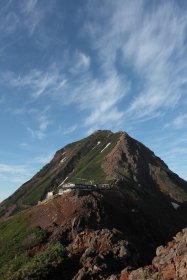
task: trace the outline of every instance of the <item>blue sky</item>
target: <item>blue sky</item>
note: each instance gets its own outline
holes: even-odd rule
[[[110,129],[114,131],[123,130],[142,142],[150,148],[168,164],[170,168],[187,180],[187,6],[186,1],[106,0],[67,0],[0,0],[0,129],[1,133],[0,142],[0,200],[4,199],[23,183],[34,175],[44,164],[48,162],[56,150],[68,143],[84,137],[97,129]]]

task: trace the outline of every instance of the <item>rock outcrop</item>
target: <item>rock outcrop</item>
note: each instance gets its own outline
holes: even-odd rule
[[[131,272],[127,269],[124,269],[121,274],[120,280],[138,280],[142,279],[153,280],[187,280],[187,228],[185,228],[174,237],[173,241],[169,242],[166,246],[161,246],[157,248],[156,252],[156,256],[153,260],[151,265],[146,267],[140,268],[136,270]]]
[[[186,230],[178,234],[175,240],[171,242],[165,247],[159,247],[155,257],[155,251],[157,247],[170,241],[175,234],[187,226],[187,183],[171,171],[166,164],[144,145],[123,132],[113,133],[109,131],[97,131],[85,139],[68,145],[57,152],[51,162],[47,165],[5,201],[0,204],[0,216],[4,218],[0,222],[0,260],[3,264],[0,268],[0,275],[7,271],[7,262],[9,274],[16,273],[18,268],[24,272],[27,265],[36,265],[35,261],[50,248],[60,254],[60,261],[56,259],[58,269],[51,267],[54,280],[68,280],[99,279],[103,280],[168,279],[185,279],[186,269]],[[80,177],[92,182],[95,188],[85,189],[76,188],[60,195],[58,191],[62,182],[76,182]],[[106,183],[110,185],[109,189],[97,189],[96,185],[101,183]],[[55,195],[48,200],[43,200],[49,191]],[[27,248],[22,239],[23,235],[25,241],[32,240]],[[46,266],[51,265],[46,255]],[[19,245],[15,249],[14,243],[19,241]],[[44,201],[37,205],[38,200]],[[7,247],[9,254],[5,255]],[[43,267],[44,274],[47,268]],[[10,235],[13,242],[8,238]]]
[[[137,253],[134,247],[129,242],[124,240],[122,233],[116,230],[102,229],[103,230],[92,231],[88,230],[84,231],[77,235],[72,244],[71,249],[70,258],[74,255],[79,255],[80,259],[79,264],[80,268],[77,273],[73,279],[75,280],[90,279],[105,279],[112,275],[110,271],[117,272],[124,266],[133,265],[137,265],[136,261]]]

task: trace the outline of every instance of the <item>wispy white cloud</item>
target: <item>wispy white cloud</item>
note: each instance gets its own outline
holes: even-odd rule
[[[90,110],[90,114],[85,120],[85,126],[104,126],[110,123],[112,125],[121,119],[123,115],[123,112],[118,110],[118,104],[124,97],[127,93],[129,89],[129,84],[123,79],[121,80],[119,76],[114,74],[109,76],[105,79],[100,81],[95,80],[95,81],[89,83],[89,88],[86,88],[87,94],[77,97],[82,106],[87,106]],[[86,99],[85,96],[86,95]]]
[[[39,0],[20,0],[16,1],[7,1],[7,3],[1,7],[0,14],[1,18],[0,19],[0,30],[1,38],[7,37],[11,35],[9,38],[12,42],[12,35],[18,36],[19,32],[25,31],[29,33],[31,35],[33,35],[36,30],[36,29],[41,23],[45,17],[47,13],[47,10],[45,6],[41,8],[38,4]]]
[[[37,129],[33,129],[29,127],[27,127],[27,130],[29,134],[30,134],[33,139],[35,139],[42,140],[45,136],[46,135],[45,132],[44,132],[41,130]]]
[[[120,122],[123,116],[123,112],[118,107],[123,98],[126,96],[130,88],[130,83],[127,81],[125,76],[120,77],[115,71],[113,72],[109,71],[104,73],[103,77],[93,77],[90,72],[87,73],[77,79],[76,83],[70,83],[68,88],[64,93],[67,104],[74,104],[78,107],[80,111],[83,111],[87,113],[83,121],[81,126],[90,129],[95,129],[101,127],[105,127],[112,128],[118,122]],[[68,93],[71,92],[71,95]]]
[[[96,8],[100,2],[96,1],[87,7],[87,13],[83,12],[89,16],[85,18],[84,38],[90,39],[89,43],[94,54],[91,61],[90,56],[81,50],[76,50],[72,56],[68,53],[68,58],[62,67],[52,65],[44,71],[34,69],[24,75],[17,76],[12,73],[6,78],[10,85],[19,88],[27,88],[32,94],[32,98],[39,98],[47,93],[60,99],[63,105],[75,104],[80,111],[84,111],[83,127],[106,127],[119,126],[123,121],[134,122],[143,122],[155,118],[163,118],[169,110],[174,110],[179,103],[187,85],[186,73],[187,67],[185,62],[187,57],[185,39],[186,41],[187,13],[181,10],[175,2],[166,2],[156,5],[145,5],[145,1],[130,1],[119,0],[117,1],[103,1],[100,13]],[[25,1],[24,13],[31,13],[38,8],[39,3],[35,0]],[[41,130],[37,137],[42,139],[43,135]],[[98,73],[96,75],[93,67],[97,68]],[[122,101],[124,105],[122,110],[120,105]],[[31,128],[30,133],[34,134]]]
[[[185,114],[181,114],[174,119],[171,124],[173,127],[178,129],[182,128],[186,125],[187,121],[187,113]]]
[[[22,173],[26,172],[26,170],[24,166],[9,165],[3,164],[0,163],[0,173],[14,173],[19,172],[17,173]]]
[[[46,1],[30,0],[20,0],[18,1],[19,11],[19,16],[22,23],[22,27],[23,31],[25,29],[29,35],[33,37],[33,36],[41,34],[40,33],[41,29],[43,29],[43,23],[47,15],[49,15],[52,10],[53,4],[53,0],[52,2],[48,2],[46,6]]]
[[[76,125],[72,125],[68,127],[62,127],[62,125],[59,125],[58,130],[57,128],[57,133],[60,134],[64,135],[73,133],[78,127],[78,125],[74,124]]]
[[[11,11],[9,11],[4,17],[0,19],[1,24],[0,27],[0,32],[2,36],[5,35],[7,36],[12,34],[18,27],[19,29],[20,24],[20,20],[18,16],[15,12]]]
[[[172,149],[169,151],[170,156],[175,156],[177,153],[177,155],[182,154],[182,155],[187,154],[187,147],[176,147]]]
[[[0,177],[1,181],[10,181],[13,183],[22,183],[30,178],[32,174],[30,170],[26,166],[22,165],[11,165],[0,163]]]
[[[23,15],[24,19],[25,27],[28,31],[30,35],[33,35],[37,29],[38,25],[39,26],[43,19],[45,14],[45,10],[39,9],[39,7],[36,8],[37,4],[38,1],[32,0],[28,0],[30,1],[25,1],[24,6],[22,2],[23,11]]]
[[[37,111],[36,109],[35,114],[36,124],[35,128],[27,127],[27,130],[33,139],[35,139],[42,140],[46,135],[48,127],[52,124],[52,121],[50,117],[49,116],[48,112],[50,108],[51,107],[47,107],[42,110],[43,111]]]
[[[86,116],[83,122],[82,126],[87,127],[92,127],[109,126],[111,127],[122,119],[123,115],[122,111],[119,110],[118,106],[122,99],[126,96],[130,89],[130,84],[124,75],[120,76],[115,69],[104,72],[101,77],[94,77],[91,72],[91,70],[84,71],[71,71],[74,60],[74,58],[67,69],[67,73],[59,67],[54,66],[50,66],[45,72],[35,69],[26,74],[21,76],[16,75],[13,73],[7,73],[3,74],[3,79],[9,86],[26,91],[30,93],[30,98],[35,100],[47,94],[47,98],[58,99],[58,103],[69,106],[76,105],[78,110],[86,112]],[[42,116],[38,118],[40,123],[39,128],[34,130],[29,127],[27,129],[33,138],[43,139],[45,134],[44,131],[46,130],[44,126],[48,126],[50,123],[47,119]],[[80,52],[80,56],[76,65],[76,70],[80,68],[84,70],[89,67],[90,63],[89,57]],[[23,113],[27,111],[27,109],[21,108],[17,108],[14,112],[17,114]]]
[[[21,4],[22,11],[26,14],[30,14],[31,13],[35,10],[38,0],[22,0],[20,4]]]
[[[66,82],[66,81],[61,75],[55,67],[51,66],[50,68],[45,71],[41,71],[37,69],[32,70],[28,73],[24,75],[15,75],[15,73],[9,72],[10,73],[5,73],[2,75],[5,82],[10,86],[20,88],[27,88],[30,92],[33,98],[37,98],[41,96],[43,94],[50,91],[51,94],[53,94],[61,89],[62,89]]]
[[[80,74],[80,72],[83,72],[88,70],[90,66],[91,60],[91,58],[87,55],[84,53],[80,51],[77,51],[74,56],[74,58],[72,62],[71,61],[70,72],[71,72],[75,74]]]
[[[93,49],[98,53],[103,70],[115,68],[116,63],[120,63],[129,79],[133,82],[133,77],[127,74],[129,69],[134,73],[136,82],[140,81],[141,89],[135,89],[130,102],[126,111],[125,117],[129,119],[138,121],[142,119],[147,120],[147,117],[155,115],[161,111],[175,108],[176,104],[180,102],[181,97],[187,84],[186,73],[187,67],[185,62],[187,57],[186,48],[187,13],[179,8],[175,2],[166,2],[153,6],[145,4],[145,1],[123,1],[119,0],[114,2],[110,1],[104,1],[104,12],[95,16],[93,21],[89,20],[87,27],[92,40]],[[120,52],[120,58],[117,57]]]

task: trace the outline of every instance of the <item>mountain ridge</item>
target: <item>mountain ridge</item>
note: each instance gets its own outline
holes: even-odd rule
[[[165,163],[143,144],[123,132],[113,133],[109,131],[100,130],[83,139],[67,145],[56,152],[52,160],[39,171],[32,179],[27,182],[5,201],[0,204],[0,264],[0,280],[58,280],[62,279],[69,280],[99,279],[103,280],[116,279],[124,269],[130,270],[149,265],[155,255],[155,251],[158,246],[167,244],[176,233],[187,226],[187,182],[182,179],[172,172]],[[62,182],[75,182],[80,179],[92,180],[92,184],[105,183],[111,184],[113,188],[100,190],[95,189],[85,190],[78,188],[59,195],[58,191]],[[53,191],[55,195],[49,199],[45,199],[48,192]],[[140,273],[147,271],[146,267]],[[38,204],[38,200],[43,202]]]
[[[56,191],[60,183],[68,177],[67,181],[76,181],[79,177],[95,181],[95,183],[113,182],[116,180],[122,180],[134,184],[145,186],[149,189],[149,185],[154,185],[154,187],[159,187],[161,191],[170,196],[174,201],[179,202],[187,201],[187,195],[185,191],[187,187],[187,182],[177,176],[176,174],[169,170],[168,166],[148,148],[138,141],[129,136],[126,132],[121,132],[113,133],[108,130],[98,130],[89,136],[83,139],[67,145],[56,152],[52,160],[41,169],[35,176],[25,183],[12,195],[0,204],[0,217],[6,211],[8,215],[15,212],[37,204],[38,201],[44,199],[48,191],[52,190]],[[169,192],[166,186],[170,185]],[[9,206],[9,211],[6,210]],[[109,143],[110,145],[106,147]]]

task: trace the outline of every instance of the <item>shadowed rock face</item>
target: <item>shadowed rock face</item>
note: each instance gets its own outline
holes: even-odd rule
[[[136,270],[131,272],[127,269],[125,269],[121,272],[121,276],[117,277],[117,279],[124,280],[137,280],[142,279],[161,280],[176,279],[187,280],[187,228],[185,228],[174,237],[174,239],[165,246],[161,246],[157,248],[156,253],[156,257],[152,260],[152,264],[146,267],[140,268]]]
[[[46,166],[9,198],[0,204],[1,214],[6,223],[7,217],[26,208],[26,211],[7,219],[7,224],[21,214],[31,228],[40,228],[46,232],[45,241],[29,249],[26,253],[32,258],[45,251],[49,244],[55,244],[59,242],[67,249],[66,253],[63,268],[53,276],[54,280],[63,279],[67,280],[96,279],[120,279],[140,279],[141,273],[157,277],[162,269],[167,276],[173,269],[173,260],[169,266],[162,266],[162,261],[167,262],[167,248],[161,247],[157,257],[153,261],[152,265],[129,273],[131,270],[151,263],[157,247],[165,244],[178,232],[187,226],[187,183],[172,172],[162,160],[155,156],[153,152],[124,132],[113,133],[109,131],[97,131],[90,136],[78,142],[68,145],[56,153],[51,162]],[[57,193],[59,184],[68,177],[67,182],[73,182],[80,178],[92,179],[97,183],[109,183],[114,187],[110,190],[97,191],[75,190],[61,196],[57,196],[43,204],[36,206],[38,200],[43,199],[48,191],[52,190]],[[184,264],[183,258],[178,258],[177,267]],[[175,209],[172,203],[176,203],[179,207]]]
[[[151,151],[141,143],[135,140],[125,133],[121,133],[119,140],[116,145],[108,155],[103,159],[102,166],[106,174],[108,179],[120,179],[124,181],[129,181],[136,186],[142,187],[144,189],[153,191],[158,190],[162,192],[174,200],[179,202],[183,202],[187,200],[186,192],[187,188],[186,182],[178,177],[177,175],[170,171],[167,165]]]

